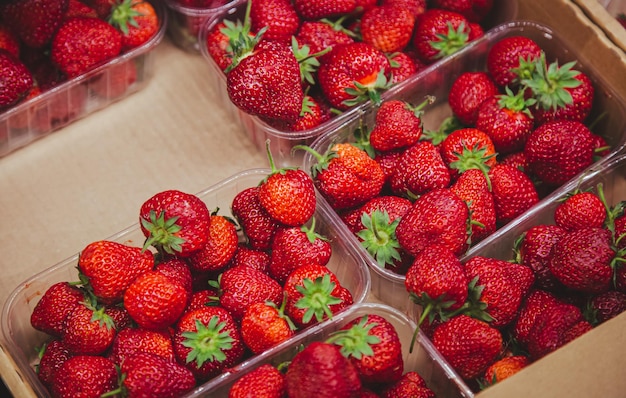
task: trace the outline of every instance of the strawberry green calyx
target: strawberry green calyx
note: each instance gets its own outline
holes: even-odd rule
[[[292,41],[291,45],[292,51],[300,67],[301,82],[313,85],[315,84],[315,80],[314,76],[320,64],[318,57],[319,57],[329,52],[333,48],[329,47],[321,51],[314,54],[310,54],[310,47],[307,45],[299,46],[298,42],[295,36],[292,36]]]
[[[318,174],[327,169],[330,162],[333,158],[337,158],[338,156],[337,152],[330,150],[325,154],[321,154],[316,151],[312,148],[308,146],[304,145],[295,145],[292,149],[292,151],[303,150],[309,153],[317,159],[317,163],[311,167],[311,174],[314,179]]]
[[[513,68],[512,71],[516,76],[514,83],[518,83],[526,79],[530,79],[535,72],[537,65],[537,59],[532,57],[527,58],[519,57],[519,65],[517,68]]]
[[[336,286],[334,282],[331,282],[330,275],[327,274],[314,280],[307,278],[303,280],[302,285],[298,285],[296,288],[303,296],[294,304],[297,308],[305,310],[302,321],[306,324],[314,318],[319,322],[323,320],[325,315],[330,319],[333,315],[329,306],[342,303],[342,299],[331,295]]]
[[[229,41],[227,52],[231,55],[232,59],[231,63],[224,72],[227,73],[238,65],[241,60],[251,54],[258,43],[260,42],[268,27],[266,26],[261,29],[253,36],[251,34],[251,29],[250,14],[252,1],[250,0],[247,5],[243,23],[240,19],[235,22],[224,20],[225,28],[221,28],[221,32],[228,37]]]
[[[425,130],[421,136],[420,135],[420,140],[427,140],[432,142],[436,146],[442,143],[449,134],[454,131],[463,127],[465,127],[458,118],[454,116],[451,116],[444,119],[437,130]]]
[[[375,105],[380,105],[381,101],[381,92],[389,89],[392,85],[392,80],[386,76],[384,69],[381,69],[376,76],[376,78],[373,83],[364,84],[356,81],[353,82],[354,87],[349,87],[345,89],[345,92],[354,98],[343,101],[343,104],[349,107],[357,105],[370,99]]]
[[[362,240],[361,244],[375,259],[380,267],[384,268],[387,264],[392,265],[395,261],[400,261],[401,257],[399,251],[400,245],[395,236],[395,231],[400,219],[398,218],[391,222],[387,211],[374,210],[371,214],[362,213],[361,221],[365,228],[358,232],[357,236]]]
[[[531,118],[533,118],[530,108],[537,103],[536,98],[525,98],[524,91],[520,89],[517,93],[513,93],[509,86],[505,86],[505,93],[498,96],[498,103],[501,109],[506,109],[510,110],[514,112],[520,112],[527,115]]]
[[[186,358],[186,363],[196,362],[197,367],[201,367],[206,361],[217,362],[221,362],[227,359],[224,351],[232,348],[233,339],[230,333],[222,331],[226,324],[220,321],[218,316],[213,316],[206,325],[196,319],[196,332],[185,332],[181,334],[186,340],[181,344],[191,349]]]
[[[435,57],[439,59],[452,54],[456,52],[466,45],[469,39],[468,30],[465,23],[461,23],[456,30],[452,23],[448,23],[448,32],[445,34],[437,34],[436,36],[438,40],[429,42],[433,49],[438,50],[438,54]]]
[[[301,231],[304,232],[309,242],[313,244],[316,240],[320,239],[324,241],[328,241],[328,238],[317,233],[315,230],[316,221],[314,217],[312,217],[311,220],[311,225],[312,226],[308,227],[304,224],[301,228]]]
[[[280,318],[285,320],[290,330],[295,331],[297,330],[297,327],[289,316],[285,313],[286,305],[288,300],[288,296],[286,292],[283,292],[283,299],[279,308],[274,302],[270,301],[266,301],[265,304],[272,308],[276,309],[277,313]]]
[[[470,169],[478,169],[484,174],[488,185],[489,191],[491,191],[491,182],[488,175],[489,169],[487,162],[497,155],[493,154],[487,155],[487,148],[478,146],[480,145],[477,144],[471,148],[467,148],[464,144],[461,153],[456,152],[454,154],[458,159],[450,163],[450,168],[458,170],[461,173]]]
[[[577,62],[573,61],[560,65],[556,61],[548,65],[544,54],[542,54],[538,61],[534,72],[530,78],[524,79],[521,82],[523,86],[531,89],[537,101],[537,105],[543,109],[548,110],[556,110],[572,103],[573,99],[570,92],[566,89],[578,87],[582,82],[575,77],[581,73],[573,68]]]
[[[144,15],[133,8],[134,0],[124,0],[117,4],[113,5],[108,21],[113,26],[120,30],[125,35],[127,35],[129,31],[129,25],[138,28],[139,26],[135,18]]]
[[[353,357],[359,360],[364,356],[374,356],[372,346],[381,342],[380,338],[370,333],[373,328],[379,324],[373,322],[368,324],[368,318],[366,314],[354,325],[348,329],[333,332],[326,340],[327,343],[338,345],[343,356],[347,358]]]
[[[182,251],[181,245],[186,241],[175,234],[181,231],[181,227],[175,223],[179,217],[173,217],[165,220],[165,212],[161,212],[157,217],[155,210],[150,210],[150,220],[141,219],[142,226],[149,232],[149,236],[144,243],[143,248],[143,252],[151,246],[155,247],[159,253],[176,254],[174,253]]]

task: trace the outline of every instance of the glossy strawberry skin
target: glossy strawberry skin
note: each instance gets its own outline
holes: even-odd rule
[[[0,87],[0,110],[5,109],[16,104],[22,100],[28,95],[32,88],[34,83],[33,76],[29,69],[16,57],[4,49],[0,48],[0,70],[2,74],[2,84]]]
[[[310,176],[300,169],[289,169],[282,172],[271,173],[261,184],[259,188],[259,201],[261,205],[273,219],[283,225],[294,227],[302,226],[308,222],[315,212],[316,206],[316,196],[314,183]]]
[[[428,65],[448,54],[441,52],[431,44],[442,40],[438,35],[447,35],[449,30],[449,23],[456,31],[463,23],[465,32],[469,37],[470,31],[469,24],[466,18],[458,13],[446,10],[428,8],[417,20],[412,40],[412,43],[415,48],[417,53],[422,61]],[[450,50],[452,52],[458,50],[460,46]],[[467,43],[467,38],[466,40],[461,46]]]
[[[285,396],[285,377],[278,369],[270,364],[264,364],[244,375],[235,381],[229,391],[229,398],[244,398],[254,396],[260,398],[281,398]]]
[[[238,238],[236,225],[224,216],[215,214],[211,216],[209,228],[209,236],[205,245],[199,250],[189,257],[189,264],[195,270],[201,272],[218,272],[224,269],[231,261],[238,247]]]
[[[488,174],[490,179],[496,211],[497,222],[501,225],[509,222],[529,209],[539,201],[539,196],[534,184],[528,175],[511,165],[498,164],[491,168]]]
[[[62,340],[54,339],[47,343],[37,366],[37,378],[43,383],[46,388],[50,388],[54,380],[57,371],[65,361],[73,356],[70,350]]]
[[[499,89],[487,73],[478,71],[480,72],[464,72],[455,79],[449,91],[448,102],[453,113],[460,121],[466,125],[471,126],[475,125],[478,113],[478,109],[485,100],[499,93]]]
[[[577,192],[571,196],[567,197],[564,202],[560,203],[554,211],[554,215],[555,223],[561,227],[568,230],[572,230],[589,227],[600,228],[603,226],[606,219],[606,210],[604,205],[598,195],[592,192]]]
[[[415,21],[415,16],[408,9],[390,6],[376,6],[364,12],[361,18],[361,34],[364,42],[371,44],[376,48],[384,52],[391,53],[401,51],[408,45],[411,40]]]
[[[514,70],[520,66],[520,57],[527,61],[537,59],[540,57],[542,49],[533,39],[523,36],[512,36],[500,40],[493,44],[488,53],[486,62],[488,71],[496,83],[500,86],[505,86],[510,84],[519,82],[519,77]]]
[[[65,361],[57,371],[56,376],[51,388],[53,395],[59,397],[70,397],[85,396],[96,397],[113,390],[117,388],[118,374],[114,363],[108,359],[101,356],[87,355],[77,355]]]
[[[539,224],[528,229],[525,232],[519,248],[519,262],[532,269],[535,275],[535,280],[536,286],[542,289],[554,292],[561,289],[562,285],[554,276],[550,271],[548,265],[551,255],[553,246],[560,238],[566,234],[566,230],[557,225],[549,224]]]
[[[534,127],[534,122],[531,116],[523,112],[510,109],[501,105],[498,96],[494,96],[483,101],[478,110],[476,121],[476,127],[480,130],[485,132],[491,139],[498,154],[503,155],[523,150],[525,144]]]
[[[82,291],[66,282],[59,282],[50,286],[43,295],[33,310],[30,316],[30,323],[36,329],[44,332],[52,336],[60,337],[62,332],[63,322],[67,315],[84,300],[84,295]]]
[[[171,338],[167,332],[161,331],[155,331],[143,328],[127,327],[118,331],[113,341],[109,358],[115,363],[119,365],[123,362],[125,358],[137,352],[148,352],[170,360],[174,360],[174,353]]]
[[[311,54],[315,54],[322,51],[333,47],[338,44],[346,44],[353,43],[354,39],[341,29],[341,27],[332,25],[324,21],[315,20],[303,21],[296,35],[299,45],[308,45]],[[321,61],[325,59],[326,53],[320,59]]]
[[[374,149],[378,151],[383,152],[409,147],[417,143],[423,132],[421,119],[409,108],[405,102],[398,100],[389,100],[382,103],[377,112],[375,120],[376,124],[370,133],[370,142]]]
[[[477,169],[471,169],[462,173],[450,188],[457,196],[467,203],[471,213],[471,220],[477,223],[472,223],[471,228],[471,243],[474,244],[479,242],[495,232],[497,225],[495,205],[493,196],[489,189],[488,181],[482,172]]]
[[[117,332],[111,320],[107,321],[101,317],[96,318],[95,310],[84,305],[78,305],[65,319],[63,325],[62,339],[70,351],[76,355],[102,355],[111,345]],[[104,314],[104,318],[108,316]]]
[[[6,24],[12,28],[17,34],[21,41],[30,47],[39,48],[47,44],[51,41],[53,36],[63,21],[63,17],[67,9],[69,4],[68,0],[19,0],[21,1],[5,2],[0,7],[0,15]]]
[[[355,10],[357,4],[356,0],[307,0],[294,0],[294,7],[303,20],[318,20],[323,18],[341,16],[339,15],[347,14]]]
[[[258,0],[251,3],[250,20],[252,31],[257,32],[262,28],[267,27],[267,29],[262,38],[269,40],[289,41],[290,37],[296,33],[300,25],[300,20],[292,3],[288,0]]]
[[[259,354],[263,352],[293,336],[295,332],[290,326],[288,322],[277,307],[281,303],[275,303],[275,307],[264,302],[257,302],[252,304],[246,309],[241,321],[241,337],[248,348],[255,354]]]
[[[253,249],[260,250],[264,250],[269,249],[275,232],[279,228],[280,223],[271,217],[261,205],[259,197],[259,187],[251,187],[242,190],[234,197],[231,206],[232,213],[237,219],[249,244]]]
[[[392,195],[383,195],[373,198],[358,208],[347,212],[340,215],[343,222],[347,225],[351,232],[355,234],[365,228],[361,220],[363,215],[366,214],[371,215],[373,211],[378,210],[386,212],[389,216],[389,221],[392,222],[401,217],[408,211],[412,204],[412,202],[408,199],[403,197]]]
[[[125,376],[122,383],[129,396],[146,396],[173,397],[180,396],[194,388],[196,385],[196,381],[192,372],[173,360],[148,352],[137,352],[128,356],[121,365],[121,371]]]
[[[381,398],[395,398],[408,397],[408,396],[416,398],[435,398],[435,393],[427,386],[423,377],[414,371],[407,371],[401,378],[401,379],[393,383],[381,392]]]
[[[576,305],[562,303],[554,306],[546,310],[537,316],[533,325],[528,334],[528,350],[532,359],[536,360],[559,348],[564,345],[567,341],[565,337],[570,329],[583,320],[581,311]]]
[[[540,107],[534,108],[533,113],[536,126],[539,126],[549,121],[564,120],[576,121],[582,123],[586,120],[590,113],[592,108],[595,91],[593,84],[590,78],[587,74],[581,72],[574,78],[581,83],[576,87],[566,89],[572,97],[572,102],[555,110],[551,109],[546,110]]]

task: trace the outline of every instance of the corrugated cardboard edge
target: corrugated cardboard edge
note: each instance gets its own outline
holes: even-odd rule
[[[593,21],[599,28],[603,30],[604,34],[613,41],[614,44],[626,52],[626,30],[616,19],[616,15],[612,15],[602,6],[598,0],[573,0],[583,11],[589,19]]]
[[[0,342],[0,373],[4,382],[13,395],[15,397],[36,398],[37,396],[28,383],[24,379],[15,363],[9,355],[6,350],[3,343]]]

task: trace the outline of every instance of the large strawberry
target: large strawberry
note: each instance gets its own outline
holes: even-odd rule
[[[495,205],[497,222],[502,225],[512,220],[529,209],[539,201],[539,196],[535,185],[528,175],[513,166],[505,164],[497,164],[489,170],[488,176],[491,183],[491,187]]]
[[[5,109],[16,104],[27,96],[32,89],[34,84],[32,72],[15,56],[4,49],[0,49],[0,110]]]
[[[398,160],[390,179],[390,187],[392,192],[399,196],[412,198],[426,193],[435,189],[447,188],[450,184],[451,180],[451,170],[445,162],[438,147],[434,145],[429,141],[421,141],[408,148],[403,152]]]
[[[276,40],[289,42],[290,38],[297,33],[300,24],[300,20],[292,3],[288,0],[256,0],[250,1],[252,4],[250,14],[250,19],[252,30],[256,32],[266,28],[263,38],[270,40]]]
[[[283,373],[271,364],[263,364],[236,380],[231,387],[229,391],[229,398],[236,398],[257,397],[260,398],[281,398],[285,396],[285,377]]]
[[[590,227],[599,228],[603,227],[607,216],[607,210],[600,196],[593,192],[577,190],[564,198],[554,211],[554,220],[557,225],[569,231],[577,229]]]
[[[384,101],[377,110],[375,120],[375,125],[370,134],[370,143],[376,151],[384,152],[399,149],[403,149],[411,146],[417,143],[421,136],[423,131],[423,125],[421,117],[423,107],[427,104],[432,102],[435,98],[431,98],[416,107],[405,101],[395,100]]]
[[[538,224],[527,229],[516,242],[515,246],[516,256],[515,261],[532,269],[535,275],[536,287],[553,292],[561,289],[562,285],[553,275],[548,266],[552,252],[552,248],[559,239],[566,234],[566,230],[557,225],[549,224]]]
[[[97,397],[114,390],[117,388],[118,374],[115,364],[110,360],[102,356],[90,355],[77,355],[65,361],[57,371],[51,387],[53,396],[67,398],[80,396]]]
[[[46,289],[41,298],[37,303],[30,316],[30,320],[31,326],[52,336],[59,337],[62,332],[63,322],[70,312],[82,302],[85,297],[83,291],[66,282],[57,282]]]
[[[97,307],[89,303],[82,303],[72,310],[65,319],[63,323],[62,339],[66,347],[75,355],[101,355],[110,347],[117,332],[113,320],[106,312],[106,308],[102,306]]]
[[[420,59],[424,62],[428,64],[432,63],[459,50],[469,42],[472,35],[469,21],[461,14],[451,11],[433,8],[429,8],[418,18],[413,35],[412,42]]]
[[[15,1],[3,2],[0,8],[0,14],[1,18],[11,29],[15,31],[20,40],[28,46],[36,48],[40,48],[49,43],[63,21],[63,17],[68,7],[68,0],[21,0]]]
[[[161,254],[175,254],[183,257],[187,257],[204,247],[209,237],[210,219],[211,214],[206,205],[200,198],[195,195],[176,190],[166,190],[153,195],[141,205],[139,213],[140,227],[146,239],[144,249],[154,245]]]
[[[486,65],[489,73],[498,86],[514,86],[519,85],[521,79],[529,78],[534,70],[534,62],[538,60],[542,54],[542,49],[536,41],[528,37],[519,35],[506,37],[499,40],[491,46],[487,55]]]
[[[394,53],[402,50],[408,45],[411,40],[415,21],[415,17],[411,11],[405,8],[384,5],[371,8],[364,12],[361,18],[360,31],[363,41],[386,53]]]
[[[544,290],[536,289],[530,292],[522,304],[517,318],[510,327],[512,337],[518,342],[525,346],[529,340],[529,334],[538,316],[556,306],[564,303],[553,294]]]
[[[155,331],[139,327],[127,327],[118,331],[113,341],[110,352],[109,358],[119,365],[125,360],[125,358],[138,352],[147,352],[172,360],[174,359],[174,353],[171,338],[168,332],[164,331]]]

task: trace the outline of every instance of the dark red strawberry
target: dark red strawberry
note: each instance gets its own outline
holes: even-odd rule
[[[418,17],[415,28],[412,43],[415,48],[418,55],[423,62],[429,64],[434,62],[457,51],[464,46],[470,41],[471,29],[469,22],[465,17],[458,13],[452,11],[430,8]]]
[[[432,7],[444,9],[459,13],[466,17],[469,21],[478,23],[483,21],[491,11],[494,4],[494,0],[435,0],[432,5]]]
[[[245,188],[234,196],[231,206],[231,210],[233,214],[237,219],[244,235],[251,248],[258,250],[265,250],[270,248],[274,233],[279,228],[280,223],[271,217],[265,209],[261,205],[259,197],[259,193],[260,187],[255,187]]]
[[[357,4],[357,0],[294,0],[294,7],[302,19],[307,20],[318,20],[324,18],[335,17],[354,12]]]
[[[605,322],[617,316],[626,310],[626,293],[618,291],[612,290],[594,296],[589,300],[589,304],[587,309],[586,318],[590,319],[592,324],[597,325]]]
[[[451,171],[445,162],[438,147],[434,145],[429,141],[420,141],[404,151],[398,160],[393,173],[390,179],[390,187],[392,192],[399,196],[412,198],[426,193],[435,189],[441,189],[449,187],[451,180]]]
[[[256,0],[251,2],[250,19],[251,27],[253,32],[258,32],[262,29],[266,29],[263,35],[264,39],[284,41],[289,42],[291,37],[297,33],[300,24],[300,20],[292,3],[288,0]]]
[[[549,311],[553,307],[563,304],[563,302],[551,293],[544,290],[537,289],[530,292],[526,299],[522,304],[518,317],[514,322],[511,328],[511,334],[516,340],[523,345],[528,344],[530,331],[533,327],[538,316],[543,313]]]
[[[37,303],[30,316],[30,322],[32,327],[55,337],[60,337],[62,332],[63,323],[68,314],[85,299],[84,292],[66,282],[59,282],[50,286],[43,294],[41,298]]]
[[[266,251],[254,249],[243,244],[239,244],[237,250],[234,255],[232,261],[232,266],[246,265],[257,269],[265,273],[269,273],[270,254]]]
[[[56,377],[56,373],[61,366],[65,361],[73,356],[73,355],[69,349],[62,340],[54,339],[44,345],[39,352],[40,359],[36,369],[38,378],[47,388],[51,387]]]
[[[479,108],[485,100],[495,95],[499,94],[499,89],[488,73],[480,71],[470,72],[464,72],[455,79],[448,93],[448,102],[453,113],[461,122],[468,126],[475,126]]]
[[[51,388],[53,397],[76,397],[80,396],[91,397],[98,397],[117,388],[118,384],[118,374],[115,363],[104,357],[93,355],[77,355],[66,360],[57,371]]]
[[[490,189],[489,181],[483,172],[477,169],[470,169],[463,172],[453,184],[450,188],[457,196],[467,203],[470,210],[471,226],[471,243],[475,244],[495,232],[497,224],[496,212],[494,199]]]
[[[174,359],[174,352],[171,338],[168,332],[148,330],[144,328],[127,327],[118,331],[113,341],[109,357],[112,360],[118,365],[122,363],[126,357],[138,352],[147,352],[172,360]]]
[[[400,379],[384,389],[381,393],[380,398],[398,398],[403,397],[426,398],[435,398],[435,393],[427,385],[423,377],[414,371],[408,371]]]
[[[7,50],[0,48],[0,72],[2,77],[0,79],[1,84],[0,89],[0,110],[10,107],[18,103],[26,97],[33,88],[34,82],[33,76],[29,69],[15,56],[9,53]]]
[[[376,112],[375,125],[370,134],[370,143],[376,151],[383,152],[406,148],[416,144],[422,135],[423,124],[421,118],[423,108],[426,104],[431,103],[434,98],[431,98],[416,107],[405,101],[397,100],[391,100],[383,102]]]
[[[552,306],[541,313],[537,315],[528,335],[528,350],[530,355],[533,360],[537,360],[561,347],[567,342],[565,337],[568,330],[583,320],[582,312],[577,306],[570,304],[563,303]]]
[[[534,271],[535,276],[536,287],[553,292],[561,289],[562,285],[556,279],[549,269],[548,265],[554,244],[567,232],[564,229],[556,225],[548,224],[538,224],[527,229],[520,237],[516,244],[516,261],[528,267]]]
[[[50,42],[53,36],[62,23],[68,6],[68,0],[21,0],[15,1],[3,2],[0,8],[0,15],[5,24],[7,24],[27,46],[38,48],[42,47]]]

